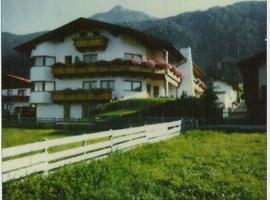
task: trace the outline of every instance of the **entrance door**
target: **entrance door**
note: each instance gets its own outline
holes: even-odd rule
[[[147,84],[147,92],[149,97],[151,97],[151,85],[149,84]]]
[[[159,86],[155,86],[153,87],[154,93],[154,97],[159,97]]]
[[[70,117],[70,104],[64,104],[64,119],[65,121],[69,119]]]

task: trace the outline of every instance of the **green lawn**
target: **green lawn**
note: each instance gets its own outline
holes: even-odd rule
[[[54,139],[54,138],[70,136],[72,135],[72,132],[68,131],[55,130],[51,129],[36,129],[8,128],[2,128],[2,147],[5,148],[7,147],[20,145],[30,143],[41,141],[44,139]]]
[[[105,160],[95,161],[88,163],[84,162],[59,169],[55,173],[51,173],[47,176],[39,177],[35,176],[27,178],[22,181],[9,182],[3,185],[3,199],[107,199],[177,199],[243,199],[247,200],[252,199],[266,199],[266,134],[246,134],[242,133],[226,134],[221,132],[199,131],[191,131],[184,135],[173,138],[167,141],[148,145],[144,145],[127,152],[117,152]]]

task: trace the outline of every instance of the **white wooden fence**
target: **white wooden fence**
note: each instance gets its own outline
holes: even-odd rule
[[[139,127],[107,131],[90,134],[86,134],[49,140],[18,146],[3,149],[2,154],[2,178],[3,182],[10,180],[20,178],[35,173],[46,173],[49,171],[63,166],[69,164],[84,160],[102,158],[117,150],[126,150],[140,144],[157,142],[174,136],[180,134],[181,126],[181,120],[178,121],[149,125]],[[62,150],[50,153],[49,149],[64,145],[72,144],[75,143],[81,143],[81,145],[76,147]],[[103,140],[99,142],[90,144],[91,140],[96,140],[98,139]]]

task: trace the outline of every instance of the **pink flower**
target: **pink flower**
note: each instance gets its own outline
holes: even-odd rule
[[[143,63],[139,60],[132,59],[130,62],[132,64],[130,65],[139,66]]]
[[[151,69],[154,69],[155,67],[155,61],[150,59],[146,60],[148,61],[143,61],[142,64],[142,66],[147,67]]]
[[[169,65],[165,63],[161,62],[160,63],[156,63],[156,66],[154,66],[160,69],[168,69]]]

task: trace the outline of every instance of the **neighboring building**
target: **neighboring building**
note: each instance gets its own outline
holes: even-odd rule
[[[238,61],[238,66],[241,73],[243,77],[244,89],[244,95],[249,115],[250,119],[254,122],[259,123],[266,123],[266,94],[267,88],[266,90],[267,85],[266,62],[266,52],[262,52],[251,57],[245,59],[239,62]]]
[[[224,81],[220,80],[217,80],[213,82],[213,90],[216,95],[217,95],[218,99],[219,102],[222,103],[224,110],[222,111],[227,112],[236,108],[237,106],[237,92],[238,91],[234,90],[233,86]]]
[[[182,48],[180,51],[186,59],[186,63],[183,64],[178,66],[178,69],[182,72],[184,77],[178,90],[179,97],[180,96],[181,96],[184,91],[188,96],[191,96],[200,97],[203,93],[206,88],[206,86],[205,82],[207,78],[206,74],[195,64],[194,64],[192,59],[191,48],[189,47],[187,48]]]
[[[80,18],[63,26],[36,38],[19,46],[15,49],[30,55],[33,61],[33,65],[30,71],[30,76],[33,86],[30,98],[30,103],[36,105],[37,113],[37,118],[87,118],[93,106],[116,99],[159,97],[163,97],[178,96],[178,89],[182,80],[181,74],[175,66],[183,64],[186,60],[182,55],[172,44],[135,30],[134,29],[83,18]]]
[[[16,109],[18,110],[22,108],[28,107],[30,106],[29,102],[29,98],[31,89],[31,84],[30,80],[20,77],[9,74],[7,74],[3,76],[2,83],[2,102],[3,114],[6,115],[11,115],[15,113]]]

